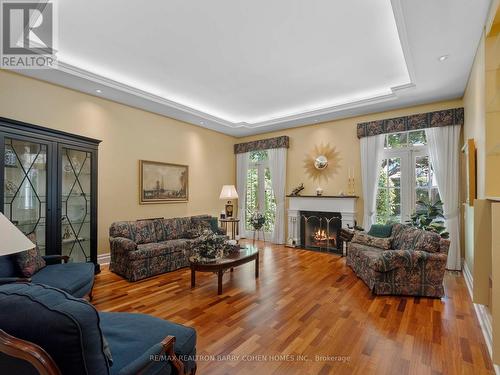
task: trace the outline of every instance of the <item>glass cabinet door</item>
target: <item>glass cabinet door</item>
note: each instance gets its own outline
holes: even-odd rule
[[[5,137],[4,142],[5,151],[4,160],[4,194],[3,199],[4,205],[3,209],[4,215],[20,229],[25,234],[35,234],[37,243],[42,253],[46,254],[47,195],[47,183],[48,179],[47,164],[48,145],[46,144]]]
[[[61,240],[62,254],[70,257],[70,261],[77,262],[87,262],[91,261],[91,177],[92,155],[90,152],[73,149],[66,147],[60,147],[61,159],[61,173],[62,177],[61,202]]]

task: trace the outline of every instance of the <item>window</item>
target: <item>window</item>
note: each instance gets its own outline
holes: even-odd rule
[[[246,217],[246,230],[250,231],[254,230],[249,221],[255,212],[260,212],[265,216],[266,220],[264,228],[265,232],[272,232],[274,227],[276,204],[273,190],[272,189],[271,176],[269,168],[267,151],[262,150],[251,152],[249,158],[249,166],[247,174],[247,188],[246,207],[245,211]]]
[[[397,222],[406,222],[417,207],[418,201],[423,200],[434,202],[440,199],[436,181],[431,164],[424,130],[386,134],[382,163],[380,170],[376,206],[376,223]]]

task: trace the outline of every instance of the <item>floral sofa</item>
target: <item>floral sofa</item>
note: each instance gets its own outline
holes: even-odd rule
[[[399,224],[394,224],[390,238],[379,238],[370,236],[363,232],[356,232],[348,246],[347,263],[353,270],[367,285],[374,294],[410,295],[415,296],[440,297],[444,295],[443,281],[449,245],[449,241],[441,238],[438,234]]]
[[[193,247],[197,242],[200,235],[203,231],[209,229],[219,234],[224,234],[223,230],[217,226],[217,219],[208,215],[199,215],[199,216],[165,219],[156,219],[132,221],[122,221],[113,223],[109,230],[111,255],[110,270],[124,277],[130,281],[135,281],[188,266]]]

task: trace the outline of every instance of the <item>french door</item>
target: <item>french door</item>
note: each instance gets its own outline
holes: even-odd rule
[[[270,239],[273,233],[276,208],[274,193],[272,189],[271,174],[268,166],[265,161],[260,161],[249,165],[247,176],[246,218],[246,237],[253,237],[253,228],[250,222],[252,215],[256,212],[263,214],[266,220],[264,228],[266,240]]]
[[[377,205],[377,222],[384,223],[388,221],[405,223],[416,210],[418,201],[424,199],[434,202],[439,199],[439,194],[427,149],[425,146],[417,149],[407,149],[385,150],[382,162],[378,184]]]

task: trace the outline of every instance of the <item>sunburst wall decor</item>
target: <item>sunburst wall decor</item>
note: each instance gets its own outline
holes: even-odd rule
[[[303,164],[306,174],[315,181],[319,182],[323,179],[325,183],[338,172],[340,159],[339,154],[334,147],[327,143],[326,145],[322,144],[315,146],[313,151],[305,156]]]

